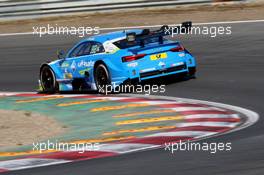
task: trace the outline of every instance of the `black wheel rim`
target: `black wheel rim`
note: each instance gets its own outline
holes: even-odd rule
[[[54,77],[52,71],[48,68],[43,68],[41,75],[42,87],[43,85],[44,90],[48,91],[53,90],[54,90]]]
[[[109,84],[109,81],[108,74],[105,69],[104,67],[99,66],[96,71],[96,79],[97,85],[102,86]]]

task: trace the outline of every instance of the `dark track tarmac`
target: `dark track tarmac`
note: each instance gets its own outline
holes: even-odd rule
[[[196,79],[170,84],[166,87],[166,94],[164,95],[213,101],[229,104],[246,108],[259,113],[260,117],[259,121],[254,125],[243,130],[215,138],[203,140],[209,142],[232,142],[232,152],[219,152],[215,154],[211,154],[208,152],[178,152],[172,155],[168,152],[161,149],[123,155],[115,157],[104,158],[59,165],[29,169],[11,172],[6,174],[27,175],[35,174],[38,175],[85,175],[89,174],[94,175],[99,174],[128,175],[134,175],[138,174],[147,175],[173,174],[202,175],[206,174],[223,175],[264,175],[264,131],[263,127],[264,103],[264,30],[264,23],[245,23],[241,24],[232,24],[232,35],[213,38],[206,36],[181,37],[184,46],[190,50],[197,59],[199,67]],[[39,64],[51,57],[55,57],[54,54],[57,48],[70,48],[79,38],[63,36],[51,36],[40,38],[36,36],[24,35],[26,36],[10,36],[0,37],[0,91],[33,91],[37,83]]]

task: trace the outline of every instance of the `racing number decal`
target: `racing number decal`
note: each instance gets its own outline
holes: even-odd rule
[[[151,55],[150,58],[152,61],[155,60],[163,59],[167,58],[167,53],[161,53],[159,54]]]

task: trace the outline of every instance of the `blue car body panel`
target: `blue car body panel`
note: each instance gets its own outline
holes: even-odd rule
[[[173,52],[169,49],[179,46],[179,42],[168,40],[164,40],[164,43],[155,42],[147,44],[143,47],[139,45],[123,49],[118,48],[117,46],[113,44],[116,41],[125,39],[128,32],[132,32],[139,34],[143,31],[139,29],[137,30],[121,31],[98,35],[82,40],[70,49],[65,58],[48,63],[47,64],[53,71],[59,86],[59,91],[72,91],[73,89],[72,83],[74,79],[82,79],[86,85],[86,89],[96,90],[97,89],[94,76],[94,68],[98,61],[105,64],[109,72],[112,84],[119,85],[128,80],[135,79],[139,81],[155,78],[163,76],[185,72],[188,74],[189,68],[196,68],[196,63],[195,58],[186,50],[178,52]],[[80,56],[71,57],[70,55],[80,44],[87,42],[94,42],[102,44],[104,48],[104,52]],[[123,56],[137,55],[135,54],[146,54],[143,58],[137,60],[126,62],[121,61]]]

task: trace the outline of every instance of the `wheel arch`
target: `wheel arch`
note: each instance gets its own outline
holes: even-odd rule
[[[47,66],[53,71],[52,67],[47,63],[42,63],[39,70],[39,77],[41,74],[41,72],[44,67]]]
[[[41,73],[44,67],[48,67],[51,71],[53,75],[54,79],[54,82],[55,84],[54,83],[55,91],[50,93],[55,93],[55,92],[59,91],[59,85],[57,81],[57,77],[55,72],[52,67],[53,66],[50,66],[48,62],[41,64],[39,74],[39,80],[42,87],[43,88],[41,81]],[[47,92],[49,93],[51,92]]]
[[[106,63],[102,60],[98,60],[94,63],[93,70],[93,75],[94,77],[96,68],[99,64],[103,64],[106,68],[110,77],[111,80],[112,75],[111,77],[111,73]]]
[[[47,63],[42,63],[40,67],[39,75],[40,77],[42,69],[46,66],[50,68],[52,71],[56,79],[58,78],[62,78],[60,76],[60,72],[57,71],[59,71],[55,65],[50,65],[49,62],[45,62]]]
[[[99,64],[103,64],[107,67],[106,63],[102,60],[97,60],[94,64],[94,70]]]

